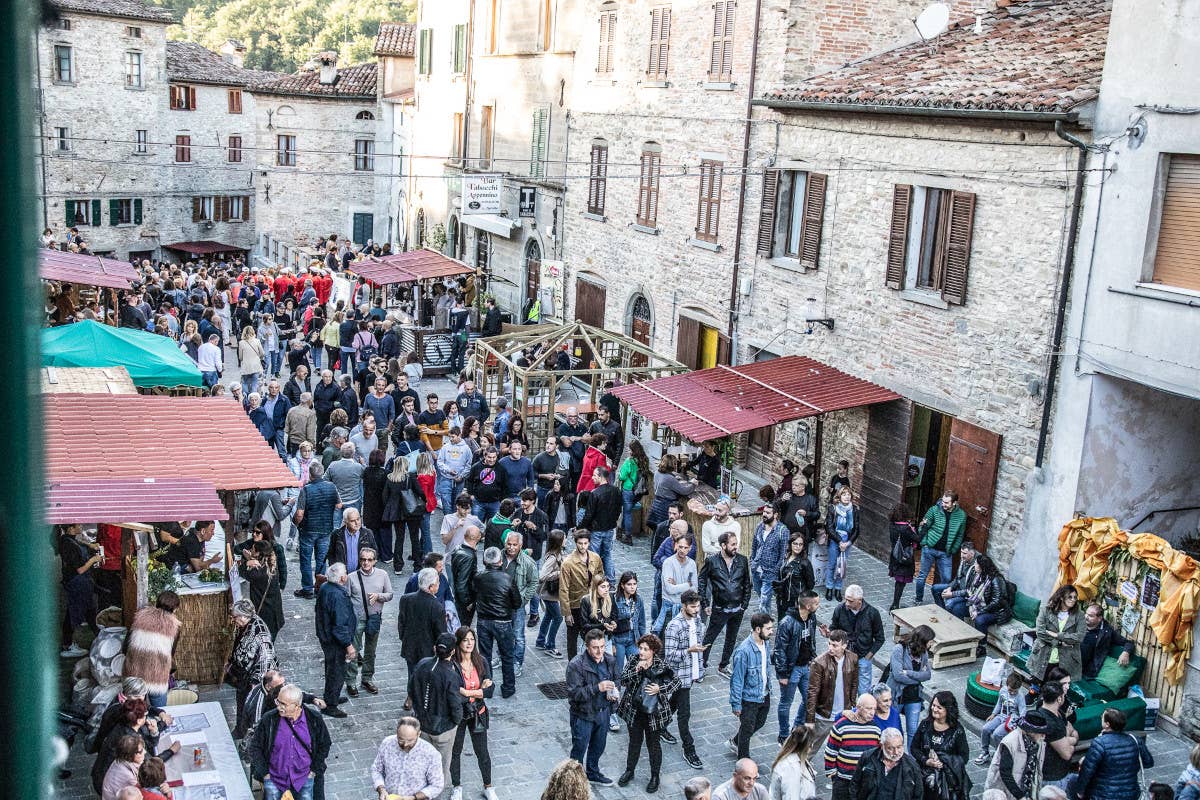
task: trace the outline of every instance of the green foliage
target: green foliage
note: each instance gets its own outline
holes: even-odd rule
[[[150,554],[147,577],[148,581],[147,592],[150,604],[154,603],[161,592],[178,588],[180,583],[170,568],[165,565],[162,560],[167,552],[167,548],[163,548]]]
[[[171,37],[197,42],[216,51],[229,38],[237,39],[247,46],[245,67],[284,72],[296,71],[317,52],[328,50],[338,51],[340,66],[373,60],[373,45],[381,21],[411,21],[415,6],[413,0],[157,0],[159,4],[173,9],[182,19],[182,25],[171,29]]]
[[[439,252],[444,252],[447,242],[447,237],[445,227],[441,223],[437,223],[430,228],[426,234],[424,245]]]

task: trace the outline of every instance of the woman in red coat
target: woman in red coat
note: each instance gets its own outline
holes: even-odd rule
[[[598,467],[604,467],[612,469],[612,467],[603,451],[607,438],[603,433],[596,433],[592,435],[582,462],[581,473],[577,486],[576,494],[586,491],[590,492],[596,487],[592,477],[594,470]]]

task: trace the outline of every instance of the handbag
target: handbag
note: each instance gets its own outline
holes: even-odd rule
[[[480,732],[488,729],[490,721],[486,706],[480,701],[476,699],[472,699],[467,702],[466,719],[468,730],[474,733]]]
[[[424,506],[424,501],[417,498],[416,492],[411,487],[411,479],[400,492],[400,497],[404,512],[405,517],[412,517],[417,515],[419,509],[423,510]]]
[[[637,704],[639,709],[649,718],[653,718],[657,712],[659,704],[659,695],[650,695],[643,689],[638,695]]]
[[[903,535],[899,535],[892,549],[891,556],[894,561],[900,564],[906,564],[910,565],[914,563],[914,545],[909,543],[905,543]]]
[[[361,573],[356,572],[361,592],[361,597],[364,609],[365,617],[365,633],[368,635],[378,635],[381,629],[382,613],[372,614],[369,609],[365,587]]]

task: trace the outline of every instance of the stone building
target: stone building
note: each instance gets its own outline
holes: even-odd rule
[[[411,153],[411,138],[414,125],[415,25],[410,23],[389,22],[381,24],[373,52],[379,60],[379,133],[377,141],[376,208],[382,212],[386,210],[387,230],[381,237],[393,245],[393,251],[404,250],[407,240],[408,200],[411,190],[412,173],[405,162]]]
[[[1104,60],[1110,12],[1104,0],[1068,0],[1050,6],[1014,4],[953,25],[935,42],[903,45],[767,93],[754,104],[767,111],[754,126],[737,304],[737,357],[741,363],[794,353],[807,355],[898,392],[902,400],[831,415],[824,428],[824,477],[837,459],[848,459],[864,511],[863,544],[877,551],[886,551],[886,516],[901,499],[922,514],[946,486],[956,488],[970,519],[969,535],[1006,567],[1014,558],[1025,518],[1027,477],[1047,433],[1040,425],[1049,375],[1051,344],[1068,255],[1078,151],[1055,127],[1087,137]],[[750,437],[747,463],[766,473],[784,456],[802,463],[812,455],[810,431],[782,425]]]
[[[253,80],[247,90],[254,98],[256,132],[255,185],[257,190],[255,218],[259,258],[268,263],[304,267],[312,257],[324,256],[314,249],[321,237],[336,234],[360,245],[387,234],[386,221],[376,207],[376,171],[391,168],[377,160],[376,147],[379,107],[377,94],[378,64],[371,62],[338,68],[336,52],[322,52],[307,69],[291,74],[269,74]]]

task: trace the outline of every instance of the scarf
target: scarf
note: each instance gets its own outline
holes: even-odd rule
[[[1038,794],[1034,783],[1037,783],[1039,768],[1037,753],[1039,744],[1023,731],[1022,733],[1023,745],[1027,756],[1022,773],[1019,778],[1019,784],[1022,788],[1026,797],[1034,797]]]
[[[836,517],[836,531],[842,536],[843,540],[848,536],[853,527],[854,521],[853,506],[839,503],[834,505],[834,510]]]

